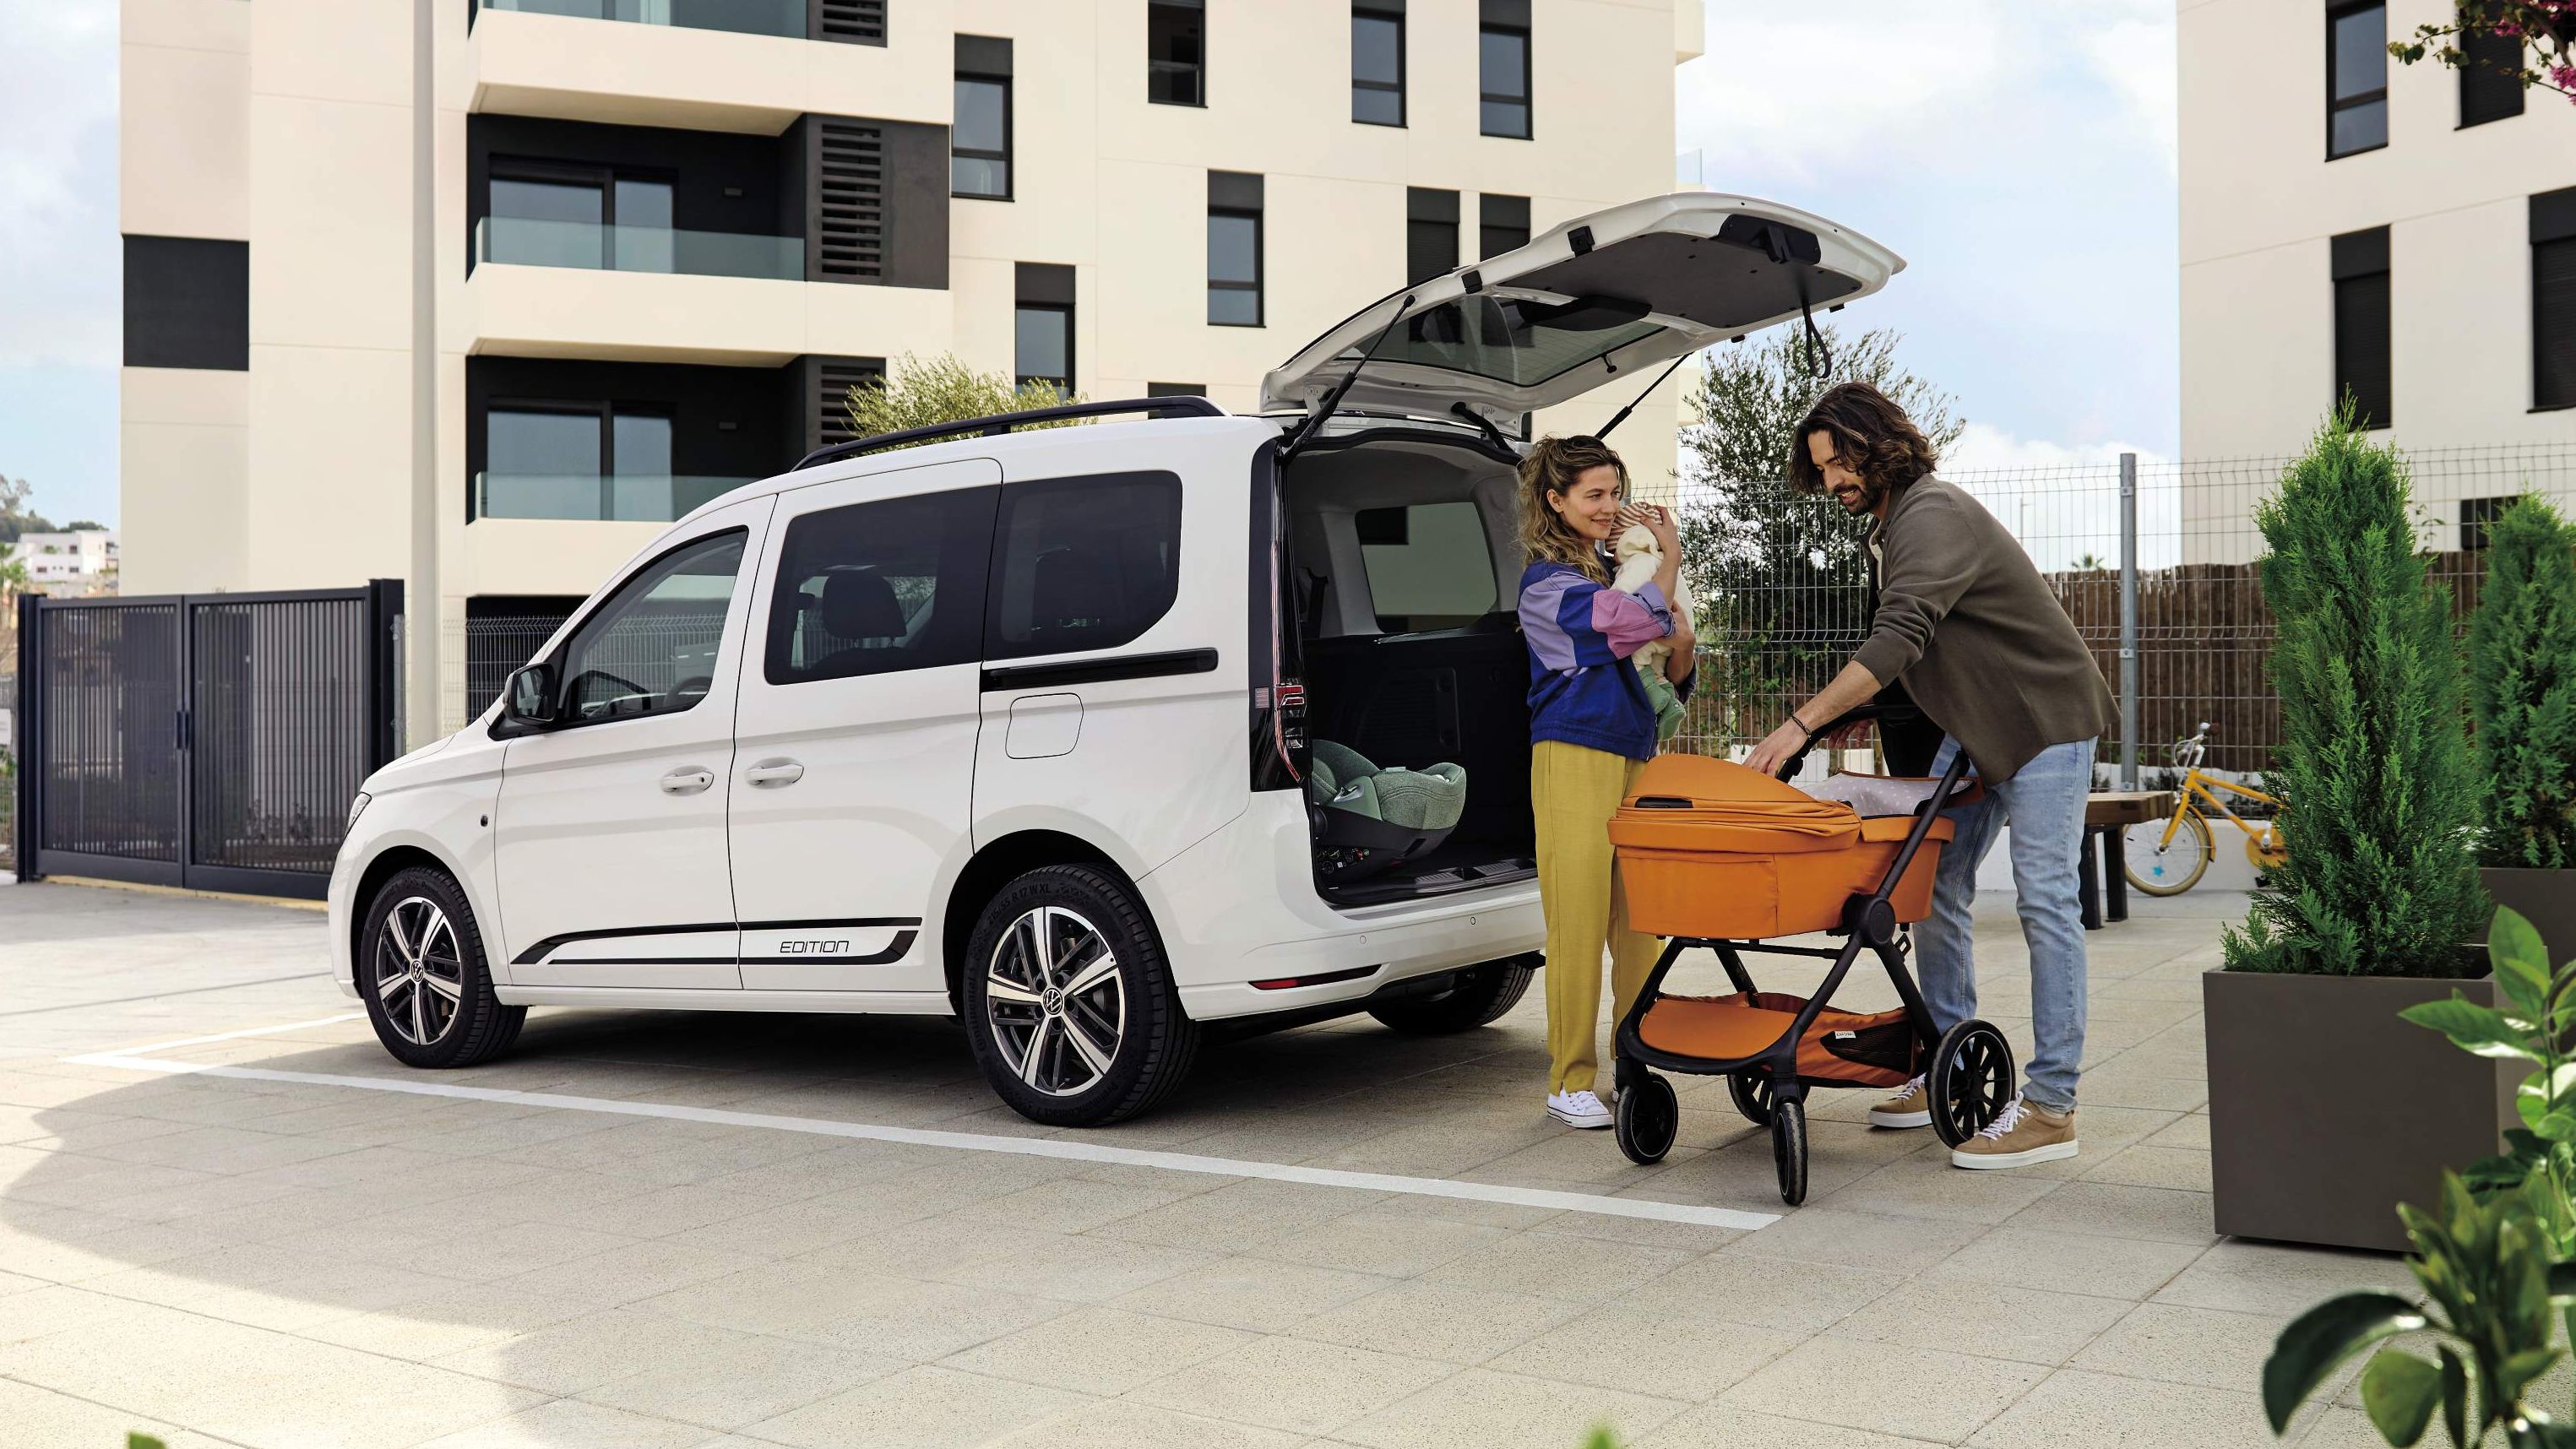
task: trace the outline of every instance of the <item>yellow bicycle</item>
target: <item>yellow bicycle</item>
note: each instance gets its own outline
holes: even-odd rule
[[[2173,896],[2188,890],[2201,880],[2216,851],[2206,811],[2213,810],[2245,832],[2247,857],[2259,875],[2280,866],[2287,854],[2283,801],[2261,791],[2203,773],[2200,766],[2206,754],[2210,723],[2203,721],[2194,736],[2174,743],[2168,756],[2175,767],[2185,771],[2174,813],[2169,819],[2132,824],[2123,831],[2124,873],[2131,886],[2154,896]],[[2221,791],[2246,798],[2272,813],[2251,821],[2238,815],[2220,796]]]

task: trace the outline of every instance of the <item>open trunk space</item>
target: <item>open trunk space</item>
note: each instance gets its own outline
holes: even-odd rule
[[[1310,800],[1310,821],[1317,823],[1318,889],[1328,900],[1355,907],[1526,881],[1536,873],[1529,781],[1528,662],[1515,611],[1518,576],[1513,465],[1488,445],[1426,429],[1389,429],[1319,443],[1294,463],[1283,482],[1287,528],[1287,580],[1306,701],[1310,772],[1314,748],[1328,742],[1355,752],[1379,768],[1418,771],[1446,763],[1465,770],[1464,807],[1444,838],[1388,864],[1353,865],[1336,843],[1368,829]]]

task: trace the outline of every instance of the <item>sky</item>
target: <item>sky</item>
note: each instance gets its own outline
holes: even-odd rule
[[[1961,470],[2102,461],[2125,449],[2169,457],[2178,439],[2173,14],[2171,0],[1943,0],[1846,0],[1783,6],[1775,0],[1707,0],[1708,55],[1679,68],[1676,152],[1696,151],[1708,187],[1786,201],[1858,228],[1905,256],[1909,268],[1841,321],[1902,331],[1901,361],[1952,395],[1970,428],[1946,463]],[[0,208],[0,474],[32,481],[36,506],[58,523],[78,516],[115,521],[120,244],[116,216],[116,0],[0,0]]]

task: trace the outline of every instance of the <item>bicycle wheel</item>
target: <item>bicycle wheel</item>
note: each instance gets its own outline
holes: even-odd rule
[[[2199,882],[2215,853],[2208,824],[2197,811],[2186,808],[2179,813],[2180,824],[2167,844],[2165,837],[2171,819],[2132,824],[2123,830],[2124,874],[2131,885],[2142,892],[2159,897],[2178,895]]]

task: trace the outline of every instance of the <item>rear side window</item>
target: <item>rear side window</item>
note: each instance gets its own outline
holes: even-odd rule
[[[1132,472],[1009,484],[1003,491],[985,655],[997,659],[1109,648],[1133,641],[1169,611],[1177,592],[1182,492],[1180,479],[1170,472]]]
[[[684,712],[710,692],[717,669],[727,613],[745,547],[746,531],[735,528],[679,547],[639,572],[579,626],[564,648],[561,666],[563,715],[570,724]]]
[[[1469,500],[1361,510],[1353,515],[1375,615],[1382,631],[1396,632],[1464,626],[1494,609],[1498,598],[1494,561],[1480,510]]]
[[[773,686],[970,662],[976,659],[997,488],[981,487],[861,503],[805,514],[789,523],[773,594],[764,675]]]

